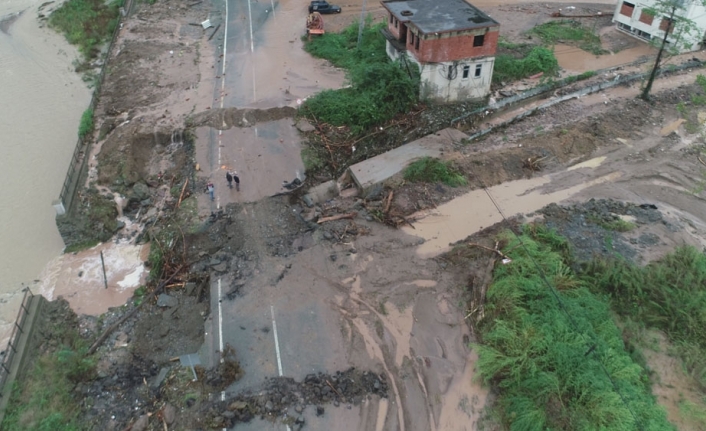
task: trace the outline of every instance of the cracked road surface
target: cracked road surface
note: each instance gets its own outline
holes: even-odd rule
[[[245,375],[221,396],[259,386],[265,379],[281,375],[300,380],[310,373],[344,370],[351,367],[385,373],[391,383],[389,400],[373,397],[358,405],[325,406],[326,414],[317,418],[313,406],[302,413],[308,430],[413,430],[450,429],[442,423],[456,420],[460,402],[482,405],[486,392],[471,386],[451,390],[455,376],[465,377],[474,359],[463,343],[466,329],[462,314],[448,292],[451,283],[444,280],[434,261],[420,260],[413,252],[418,239],[372,224],[373,236],[360,238],[352,243],[336,244],[324,239],[321,230],[307,233],[284,198],[267,198],[281,190],[282,183],[303,175],[298,133],[291,118],[220,130],[203,128],[197,129],[197,160],[202,168],[201,179],[214,181],[216,190],[214,202],[202,193],[198,198],[202,215],[227,207],[245,237],[239,260],[228,272],[212,275],[212,314],[204,327],[207,334],[202,356],[212,365],[225,343],[235,347]],[[296,106],[298,101],[322,89],[342,87],[344,74],[305,53],[302,47],[307,1],[251,2],[228,1],[221,57],[216,66],[213,108],[267,108],[277,106]],[[259,420],[237,426],[237,430],[285,430],[287,425]],[[237,170],[241,180],[241,191],[226,188],[225,170]],[[476,414],[472,408],[460,416],[460,423],[474,423]],[[226,295],[236,286],[240,286],[238,295]],[[456,398],[449,402],[444,396],[447,392]],[[419,273],[427,274],[421,281],[416,279]]]

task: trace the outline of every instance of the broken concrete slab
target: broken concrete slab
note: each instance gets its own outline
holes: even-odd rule
[[[308,196],[310,201],[314,203],[322,203],[339,196],[339,192],[340,194],[338,183],[334,180],[330,180],[314,187],[309,190],[306,196]],[[307,201],[307,205],[311,207],[308,202]]]
[[[454,128],[448,128],[426,136],[397,148],[354,165],[349,168],[351,177],[357,186],[364,194],[375,185],[381,184],[403,170],[411,163],[424,157],[440,157],[444,146],[466,139],[467,135]]]
[[[178,305],[178,299],[175,297],[165,294],[160,294],[157,301],[157,306],[162,307],[174,307]]]

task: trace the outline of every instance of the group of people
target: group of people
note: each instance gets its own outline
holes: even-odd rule
[[[228,185],[228,187],[232,189],[234,183],[235,183],[236,191],[239,191],[240,180],[238,176],[236,171],[226,171],[226,178]],[[209,194],[212,201],[216,198],[214,197],[215,187],[213,182],[209,181],[207,184],[207,190]]]

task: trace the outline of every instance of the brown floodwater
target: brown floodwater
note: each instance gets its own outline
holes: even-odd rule
[[[37,10],[42,0],[5,0],[0,3],[0,21],[6,21],[0,32],[0,178],[3,188],[3,203],[0,207],[0,341],[5,339],[15,318],[21,295],[22,284],[29,285],[51,259],[61,253],[63,243],[54,222],[55,212],[51,204],[59,195],[76,141],[79,119],[90,100],[91,92],[74,71],[71,62],[78,56],[77,51],[66,43],[63,37],[48,29],[38,27]]]

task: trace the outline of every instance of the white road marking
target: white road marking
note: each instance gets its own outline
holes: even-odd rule
[[[282,377],[283,375],[283,370],[280,352],[279,344],[278,339],[278,335],[274,313],[274,308],[271,304],[271,315],[272,319],[273,331],[275,343],[276,354],[278,369],[279,376]],[[291,431],[290,425],[286,425],[287,431]]]
[[[226,11],[225,15],[226,17],[225,21],[223,49],[223,58],[221,80],[222,85],[221,94],[221,100],[220,107],[223,108],[224,104],[224,99],[225,95],[224,91],[225,85],[226,58],[226,53],[228,30],[228,21],[229,17],[228,12],[228,0],[224,0],[225,4]]]
[[[274,0],[271,0],[272,10],[273,18],[276,24],[276,20],[275,9]]]
[[[226,59],[227,36],[228,30],[228,21],[229,17],[228,12],[228,0],[224,0],[226,12],[225,13],[224,39],[223,46],[223,58],[221,80],[221,95],[220,108],[224,108],[225,90],[225,81]],[[221,353],[221,362],[223,362],[223,324],[221,298],[221,280],[219,277],[218,282],[218,303],[219,325],[219,349]],[[221,155],[221,140],[222,130],[219,130],[219,139],[218,143],[219,149],[219,165],[220,167]],[[221,400],[225,402],[225,391],[221,391]],[[216,207],[220,208],[220,199]],[[226,431],[225,427],[222,431]]]
[[[274,308],[271,304],[271,314],[272,320],[275,345],[277,362],[279,375],[280,377],[283,376],[283,370],[278,339],[278,335],[275,318],[274,313]]]
[[[254,52],[253,30],[252,23],[251,6],[251,2],[252,1],[248,0],[248,4],[249,24],[250,38],[251,52]]]
[[[218,298],[217,296],[218,304],[218,311],[219,333],[219,350],[221,353],[221,363],[225,362],[224,361],[223,354],[224,345],[223,340],[223,319],[222,315],[221,292],[221,280],[219,277],[218,282]]]

